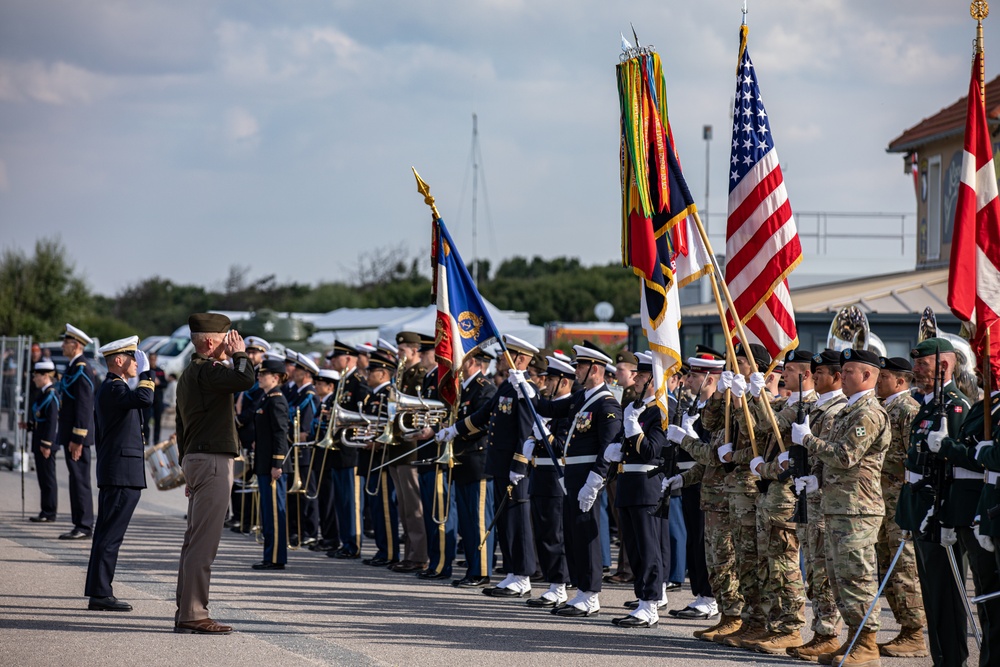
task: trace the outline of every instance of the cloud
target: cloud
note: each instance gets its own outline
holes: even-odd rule
[[[93,73],[75,65],[63,62],[48,64],[38,61],[20,63],[7,60],[0,60],[0,101],[23,102],[39,102],[52,105],[89,104],[113,90],[115,86],[114,82],[107,77]]]
[[[234,143],[243,144],[255,142],[259,136],[260,128],[258,120],[248,110],[241,108],[233,108],[228,111],[226,115],[226,134],[228,139]]]

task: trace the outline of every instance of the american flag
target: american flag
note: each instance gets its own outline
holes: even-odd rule
[[[756,74],[746,44],[747,29],[744,25],[741,29],[741,43],[733,121],[731,158],[729,168],[729,191],[726,251],[727,255],[726,278],[737,313],[727,313],[731,324],[735,314],[741,318],[751,343],[757,342],[765,346],[773,359],[798,345],[793,308],[787,284],[787,275],[801,262],[802,252]]]

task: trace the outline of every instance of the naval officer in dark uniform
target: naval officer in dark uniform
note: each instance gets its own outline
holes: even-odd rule
[[[254,427],[256,436],[254,472],[257,476],[260,499],[260,512],[263,540],[263,560],[250,566],[256,570],[283,570],[287,561],[286,518],[286,485],[283,470],[289,446],[288,437],[288,404],[280,388],[285,379],[285,363],[277,358],[263,360],[258,372],[258,384],[263,392],[254,414]]]
[[[32,404],[27,426],[32,435],[32,450],[40,491],[40,514],[30,517],[30,521],[38,523],[54,522],[56,518],[58,489],[57,485],[55,459],[56,439],[60,402],[53,379],[55,372],[55,366],[51,360],[46,359],[35,362],[32,372],[32,380],[36,390]]]
[[[146,488],[144,464],[144,442],[142,432],[142,413],[152,405],[155,387],[154,376],[145,353],[138,349],[138,336],[133,336],[104,345],[98,350],[105,358],[109,371],[97,393],[95,410],[98,498],[98,513],[86,579],[84,595],[89,596],[89,610],[131,612],[132,606],[114,597],[112,586],[119,550],[142,489]],[[136,389],[130,389],[128,379],[139,377]]]
[[[57,437],[58,443],[65,450],[69,481],[69,494],[73,527],[71,531],[61,535],[59,539],[90,539],[93,528],[93,502],[91,486],[91,448],[94,443],[94,401],[95,379],[93,371],[83,356],[84,347],[94,341],[83,331],[67,323],[62,344],[62,352],[70,360],[59,385],[61,404]]]

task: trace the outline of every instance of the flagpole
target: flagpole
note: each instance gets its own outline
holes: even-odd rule
[[[982,350],[984,398],[984,439],[990,439],[992,432],[991,397],[992,393],[991,342],[991,333],[990,328],[988,324],[984,333]],[[977,35],[974,56],[980,55],[979,82],[980,97],[985,109],[985,64],[983,30],[982,22],[989,14],[988,2],[983,1],[973,1],[970,5],[970,14],[977,22]]]
[[[750,349],[749,342],[730,293],[720,268],[706,232],[698,214],[696,210],[691,214],[712,263],[713,269],[718,279],[712,285],[720,285],[730,312],[734,320],[737,334],[743,345],[743,350],[752,372],[757,372],[758,368]],[[779,447],[779,451],[784,452],[785,448],[775,416],[769,400],[765,397],[762,401],[764,409]],[[728,342],[728,349],[732,348],[731,339],[727,323],[723,320],[723,330]],[[722,310],[717,288],[715,296],[718,309]],[[725,321],[724,313],[719,316]],[[735,350],[733,354],[735,359]]]

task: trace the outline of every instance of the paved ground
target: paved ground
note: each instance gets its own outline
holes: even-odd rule
[[[652,630],[620,630],[609,623],[631,596],[630,588],[605,589],[600,616],[588,619],[558,619],[517,602],[487,599],[476,591],[460,591],[446,585],[309,552],[293,552],[286,572],[257,573],[248,568],[260,555],[259,547],[249,539],[226,530],[213,574],[212,616],[237,627],[237,632],[224,638],[173,634],[175,569],[184,527],[185,500],[182,491],[146,490],[123,544],[115,586],[115,593],[136,607],[130,614],[88,612],[82,594],[90,542],[63,542],[54,538],[70,527],[65,511],[57,524],[31,524],[21,517],[20,474],[3,470],[0,474],[0,647],[3,665],[178,665],[289,665],[312,664],[365,665],[527,665],[576,664],[621,666],[624,661],[656,659],[666,666],[697,663],[698,667],[769,664],[804,665],[798,661],[755,654],[694,640],[690,633],[706,623],[668,620]],[[33,473],[25,476],[25,517],[36,511],[38,494]],[[60,508],[68,508],[63,461],[59,461]],[[886,611],[880,641],[893,635],[898,628]],[[885,660],[884,665],[929,665],[930,660]],[[687,592],[671,596],[672,607],[685,605],[692,597]]]

